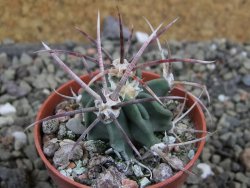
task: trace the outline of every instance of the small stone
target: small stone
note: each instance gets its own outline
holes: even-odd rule
[[[13,132],[12,135],[13,136],[15,140],[14,145],[15,150],[19,150],[23,148],[27,143],[27,137],[25,133],[20,131],[15,131],[17,132]]]
[[[250,86],[250,75],[245,75],[242,79],[242,81],[246,86]]]
[[[138,165],[134,165],[133,164],[132,169],[136,177],[140,177],[144,176],[144,175],[140,166]]]
[[[38,181],[40,182],[36,182],[35,188],[53,188],[51,184],[47,182],[43,181]]]
[[[71,178],[71,174],[66,170],[60,170],[59,172],[63,175],[69,178]]]
[[[221,161],[220,166],[226,171],[230,171],[231,169],[231,159],[229,158],[224,159],[226,160]]]
[[[218,97],[218,100],[222,102],[226,101],[227,99],[228,101],[228,97],[222,94],[221,93]]]
[[[13,104],[15,107],[17,111],[17,115],[20,116],[26,116],[32,108],[31,107],[29,104],[28,100],[26,98],[22,98],[22,99],[15,101]]]
[[[47,170],[37,170],[36,179],[36,180],[40,181],[44,181],[48,180],[49,176]]]
[[[72,170],[72,174],[73,173],[77,175],[80,175],[86,172],[88,170],[86,168],[81,166],[78,166]]]
[[[220,140],[225,143],[228,141],[232,134],[231,132],[226,132],[226,133],[220,136]]]
[[[45,74],[39,74],[41,75],[37,75],[35,79],[33,80],[32,85],[34,87],[37,89],[40,89],[49,88],[49,83],[47,81],[47,75]]]
[[[235,158],[239,158],[241,154],[243,149],[238,145],[236,144],[233,148],[234,153],[235,157]]]
[[[17,82],[9,81],[4,84],[4,85],[8,94],[12,96],[19,97],[25,97],[23,96],[27,95],[27,91],[24,88],[20,87],[20,86]]]
[[[238,180],[240,182],[245,183],[250,185],[250,178],[245,176],[242,172],[238,172],[237,174],[236,172],[235,179]]]
[[[237,51],[237,48],[232,48],[229,50],[230,54],[231,55],[236,55]]]
[[[171,178],[169,177],[173,176],[173,172],[170,166],[164,163],[161,163],[160,165],[153,169],[153,177],[156,182],[160,182],[165,180],[166,179]]]
[[[21,55],[20,62],[21,63],[24,65],[30,65],[33,61],[33,60],[28,54],[24,53]]]
[[[32,161],[36,160],[38,157],[36,149],[34,145],[26,145],[24,149],[23,150],[26,156]]]
[[[243,65],[246,69],[250,70],[250,61],[245,61],[243,64]]]
[[[173,63],[173,66],[174,70],[179,71],[183,70],[184,67],[183,62],[175,62],[177,63]]]
[[[11,152],[11,157],[15,158],[19,158],[23,157],[23,153],[21,151],[17,151],[15,150]]]
[[[75,134],[82,134],[86,128],[85,128],[81,122],[82,121],[78,118],[77,117],[69,119],[67,123],[66,122],[66,127],[70,130]]]
[[[0,115],[0,128],[5,127],[3,126],[8,126],[13,125],[14,121],[13,117],[11,116],[1,117]]]
[[[8,61],[7,54],[3,52],[1,53],[0,54],[0,68],[7,67],[8,67],[9,63]]]
[[[0,161],[9,161],[12,155],[8,150],[3,150],[5,149],[0,148],[0,154],[1,152],[0,157]]]
[[[139,31],[135,33],[136,38],[139,43],[144,43],[146,41],[148,41],[146,40],[150,37],[149,36],[147,33],[141,32],[139,32]]]
[[[0,135],[0,140],[1,144],[3,147],[4,148],[9,148],[7,149],[12,148],[11,146],[13,145],[14,141],[14,137],[10,135],[7,135],[3,137],[1,136]]]
[[[120,171],[125,171],[126,167],[127,167],[126,163],[119,161],[117,162],[115,162],[116,168]]]
[[[208,148],[204,148],[204,149],[201,156],[202,160],[202,161],[206,162],[207,160],[208,162],[211,156],[211,154]]]
[[[54,73],[55,71],[55,66],[52,64],[48,64],[47,67],[49,73]]]
[[[16,71],[12,69],[7,69],[9,70],[4,71],[4,78],[7,80],[14,80]]]
[[[33,162],[35,170],[36,169],[40,169],[44,168],[43,161],[39,158],[35,159]]]
[[[95,48],[88,48],[87,50],[87,54],[90,55],[95,55],[97,52]]]
[[[108,40],[104,40],[102,43],[103,46],[105,50],[106,50],[110,53],[113,52],[114,48],[114,45],[112,41]]]
[[[106,143],[100,140],[87,140],[89,141],[85,141],[84,144],[84,148],[88,151],[94,153],[101,153],[105,151],[107,147],[107,145],[105,144]]]
[[[206,179],[208,176],[213,175],[214,175],[213,171],[212,171],[210,166],[208,164],[204,163],[199,163],[197,166],[197,168],[201,169],[202,172],[201,177],[202,179]]]
[[[121,187],[121,180],[125,178],[124,174],[123,174],[116,169],[115,167],[111,166],[109,168],[99,175],[99,176],[92,187],[95,188],[101,188],[108,187],[117,188]]]
[[[119,39],[120,37],[120,29],[118,20],[111,16],[109,16],[105,18],[103,24],[103,28],[102,37],[108,39]],[[123,25],[123,33],[124,39],[128,39],[130,35],[130,32],[128,28]]]
[[[207,64],[206,66],[208,70],[209,70],[213,71],[216,67],[216,65],[214,64]]]
[[[22,80],[21,82],[20,80],[19,88],[20,86],[20,91],[21,89],[24,94],[22,95],[26,95],[30,93],[32,89],[31,87],[26,81]]]
[[[242,188],[241,183],[235,181],[230,184],[230,188]]]
[[[194,157],[195,153],[194,150],[190,150],[188,153],[188,157],[190,160]]]
[[[229,73],[223,74],[224,81],[225,80],[229,80],[233,78],[233,76],[232,72],[227,72]]]
[[[47,82],[49,87],[52,88],[57,88],[58,84],[57,80],[55,79],[54,75],[48,74],[46,78],[46,82]]]
[[[61,148],[56,151],[53,158],[54,165],[57,167],[64,165],[66,165],[69,161],[69,159],[73,161],[78,160],[80,160],[83,156],[83,152],[82,148],[80,144],[77,145],[73,151],[71,151],[72,148],[75,143],[74,141],[68,142],[63,141],[66,142],[62,145],[60,143],[61,147]],[[70,156],[69,158],[69,154],[71,154]]]
[[[59,126],[59,131],[58,129],[57,138],[61,140],[62,140],[66,137],[67,133],[67,129],[65,124],[63,123],[62,122]]]
[[[74,140],[76,136],[76,134],[75,134],[70,130],[66,132],[66,135],[67,139]]]
[[[67,168],[71,168],[72,169],[76,167],[76,164],[74,162],[70,162],[70,163],[67,167]]]
[[[0,96],[0,104],[6,103],[8,102],[12,102],[18,97],[14,96],[8,94],[4,94]],[[1,87],[0,89],[1,91]]]
[[[167,144],[171,144],[175,143],[176,139],[174,136],[166,136],[168,135],[164,136],[162,140],[163,140],[163,142]]]
[[[248,110],[248,106],[243,103],[237,103],[236,106],[236,112],[241,113],[247,112]]]
[[[237,163],[236,162],[232,162],[231,166],[231,170],[234,172],[239,172],[241,170],[241,166]]]
[[[143,188],[151,184],[150,180],[146,177],[145,177],[139,180],[139,182],[140,188]]]
[[[17,169],[12,169],[0,166],[0,174],[1,184],[0,184],[1,186],[4,181],[6,187],[11,188],[23,187],[26,188],[30,187],[28,183],[28,178],[27,174],[24,169],[20,169],[16,168]]]
[[[44,154],[49,157],[53,157],[55,153],[59,148],[59,143],[56,143],[52,141],[48,141],[50,142],[44,143],[43,150]]]
[[[184,164],[183,164],[182,160],[178,159],[180,158],[174,157],[170,157],[169,159],[171,163],[170,163],[172,168],[176,170],[182,170],[184,168]]]
[[[110,156],[106,156],[98,155],[99,156],[95,156],[89,159],[88,168],[91,168],[95,166],[105,166],[107,164],[112,164],[114,163],[114,159]]]
[[[86,185],[90,185],[91,183],[89,179],[88,178],[87,174],[82,174],[76,177],[74,177],[74,180],[82,184]]]
[[[58,130],[59,126],[59,121],[56,119],[51,119],[53,120],[44,121],[42,124],[42,129],[45,134],[50,134],[54,133]]]
[[[90,180],[97,179],[98,178],[100,174],[103,170],[101,166],[95,166],[92,168],[88,169],[87,175]]]
[[[214,154],[212,157],[212,161],[214,164],[218,164],[220,162],[221,158],[221,156],[219,155]]]
[[[63,122],[61,123],[65,122],[70,119],[70,116],[65,116],[57,118],[59,121],[59,122]],[[58,109],[56,113],[57,114],[59,114],[67,112],[68,111],[66,111],[62,109]]]
[[[122,188],[138,188],[138,183],[137,185],[136,181],[129,179],[125,178],[127,179],[122,179]]]
[[[43,139],[43,143],[45,144],[51,141],[51,142],[56,143],[57,141],[57,139],[56,139],[54,134],[47,134],[42,136],[44,137],[41,139]]]
[[[241,159],[242,163],[247,170],[250,171],[250,148],[245,148],[247,149],[244,149],[241,155]]]
[[[244,133],[243,138],[245,142],[250,142],[250,131],[246,130],[244,130]]]
[[[33,166],[32,162],[28,159],[23,159],[23,161],[22,159],[23,163],[28,171],[32,171],[33,170]]]
[[[16,113],[16,108],[12,105],[9,103],[7,103],[3,105],[0,105],[0,115],[7,116],[7,115],[11,115]]]

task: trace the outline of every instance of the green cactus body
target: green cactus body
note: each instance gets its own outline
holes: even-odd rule
[[[161,141],[155,136],[154,132],[164,131],[168,131],[172,126],[172,113],[157,102],[155,101],[153,102],[149,102],[141,103],[130,105],[125,106],[120,109],[120,114],[118,120],[124,130],[133,143],[140,144],[149,148],[153,145],[158,143]],[[131,148],[126,141],[121,131],[115,126],[113,122],[106,124],[99,122],[94,129],[90,131],[87,138],[96,140],[94,139],[108,140],[111,147],[117,151],[126,159],[130,159],[134,157],[133,153]],[[147,85],[154,91],[157,96],[166,96],[169,90],[169,88],[165,80],[161,79],[158,79],[147,82]],[[82,96],[82,102],[84,106],[89,107],[94,105],[94,100],[89,100],[91,97],[85,92],[83,92]],[[88,113],[85,113],[85,126],[89,126],[96,118],[96,114],[92,112]],[[144,90],[137,95],[136,99],[147,98],[153,98]],[[126,101],[126,97],[124,100]]]

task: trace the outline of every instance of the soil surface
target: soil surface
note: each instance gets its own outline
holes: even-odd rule
[[[232,41],[243,42],[250,42],[250,30],[248,29],[250,17],[249,11],[250,7],[250,1],[242,0],[235,0],[229,1],[225,0],[215,1],[217,0],[204,1],[188,0],[190,1],[174,0],[167,1],[163,0],[152,1],[132,0],[110,0],[98,1],[80,0],[68,1],[64,0],[52,1],[45,0],[39,1],[28,0],[24,1],[16,0],[11,1],[0,1],[0,24],[1,28],[0,33],[0,40],[10,38],[18,42],[35,42],[43,40],[54,43],[57,42],[62,42],[68,39],[79,42],[83,40],[81,35],[74,31],[74,26],[78,26],[94,36],[96,32],[96,20],[98,8],[100,11],[102,20],[109,15],[117,16],[116,6],[118,5],[124,19],[126,25],[130,26],[134,25],[135,30],[149,31],[148,27],[143,18],[143,16],[147,17],[152,23],[154,27],[164,20],[166,24],[178,16],[180,18],[173,28],[168,31],[164,38],[166,39],[189,40],[206,40],[214,38],[227,38]]]
[[[250,130],[249,132],[250,116],[250,45],[243,45],[224,40],[215,40],[204,42],[170,42],[171,53],[173,57],[183,57],[207,60],[216,60],[215,66],[194,65],[186,64],[180,62],[173,64],[175,79],[197,82],[206,84],[211,98],[210,106],[203,100],[208,108],[212,116],[213,122],[208,123],[208,130],[212,132],[216,131],[212,136],[208,138],[204,149],[199,160],[193,170],[196,175],[190,176],[182,188],[195,188],[199,187],[212,188],[223,188],[234,187],[246,188],[250,186],[250,163],[249,159],[250,153]],[[42,45],[25,45],[20,43],[11,45],[2,45],[0,56],[0,103],[1,107],[0,124],[0,187],[6,188],[10,187],[29,188],[54,188],[53,182],[51,181],[45,168],[34,147],[32,132],[23,133],[23,129],[33,122],[37,112],[43,102],[53,90],[70,79],[61,69],[54,65],[48,54],[43,54],[37,55],[32,52],[36,49],[40,49]],[[55,46],[51,45],[51,48],[55,48],[78,51],[84,54],[91,55],[97,54],[94,48],[71,43]],[[79,59],[68,56],[62,55],[59,57],[68,64],[77,75],[86,74]],[[103,45],[115,58],[119,53],[119,41],[111,41],[103,40]],[[143,56],[140,60],[149,61],[153,59],[159,59],[160,55],[158,50],[149,48],[147,52]],[[204,173],[198,167],[199,164],[210,166],[213,173],[209,176],[203,179],[199,176]],[[129,57],[138,50],[139,44],[133,43]],[[198,95],[201,91],[197,88],[193,88],[193,93]],[[10,114],[6,114],[6,109],[3,112],[4,107],[13,112]],[[161,72],[159,68],[154,70],[159,73]]]

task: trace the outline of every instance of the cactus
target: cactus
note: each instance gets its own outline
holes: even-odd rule
[[[29,126],[28,128],[35,124],[60,117],[77,114],[78,113],[84,113],[85,125],[86,129],[78,139],[72,148],[72,152],[77,145],[87,134],[87,139],[94,140],[108,140],[110,146],[126,160],[135,159],[135,155],[141,157],[136,145],[143,146],[162,157],[162,151],[166,145],[157,138],[156,133],[164,131],[169,132],[175,135],[175,124],[192,109],[181,115],[181,113],[174,119],[172,112],[168,110],[162,101],[168,99],[183,99],[185,104],[184,98],[175,96],[167,96],[175,84],[189,85],[202,88],[202,92],[200,96],[196,97],[197,101],[191,108],[198,103],[206,109],[199,98],[205,90],[208,97],[205,86],[189,82],[175,81],[172,71],[171,64],[175,62],[196,63],[203,64],[214,63],[211,61],[206,61],[191,59],[185,59],[166,57],[165,56],[158,38],[171,27],[178,19],[163,27],[161,23],[155,30],[147,19],[146,21],[153,32],[142,45],[139,51],[129,60],[127,56],[128,49],[131,43],[132,36],[132,32],[126,49],[124,48],[123,27],[121,16],[118,10],[120,32],[120,58],[114,60],[106,50],[102,48],[100,34],[100,17],[98,11],[97,22],[97,38],[96,40],[80,29],[76,28],[82,34],[88,38],[97,48],[98,58],[94,58],[75,52],[60,50],[53,50],[43,42],[45,49],[37,52],[49,52],[54,59],[56,64],[66,71],[82,88],[83,92],[77,95],[73,92],[73,96],[64,96],[62,97],[73,99],[80,104],[83,108],[78,110],[57,114],[38,121]],[[90,83],[84,83],[57,55],[63,53],[81,58],[82,61],[91,78]],[[149,44],[156,41],[161,55],[161,60],[157,60],[138,64],[139,59]],[[162,73],[161,78],[146,82],[143,81],[140,75],[140,69],[144,67],[162,65]],[[99,67],[99,72],[93,75],[89,70],[87,60],[96,63]],[[110,60],[111,64],[104,64],[103,56]]]

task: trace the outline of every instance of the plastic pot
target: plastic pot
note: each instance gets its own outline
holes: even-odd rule
[[[42,140],[41,125],[37,124],[34,129],[34,135],[35,145],[37,150],[40,157],[44,163],[47,169],[49,174],[59,188],[85,188],[89,186],[78,183],[66,177],[59,172],[47,159],[43,152],[42,147]],[[56,105],[61,102],[63,98],[53,92],[47,99],[44,103],[40,109],[36,118],[36,120],[39,120],[53,114]],[[187,178],[188,174],[182,171],[178,171],[175,175],[168,179],[162,182],[150,186],[148,187],[155,188],[177,188],[182,186],[184,182]],[[197,130],[206,131],[206,123],[204,115],[199,105],[196,105],[190,113],[189,115],[193,122]],[[69,88],[71,87],[75,91],[79,91],[79,85],[74,81],[69,81],[61,86],[57,91],[65,95],[70,95],[71,93]],[[200,155],[205,144],[205,140],[200,141],[202,142],[197,143],[197,151],[194,156],[192,160],[185,166],[185,170],[191,171],[192,167]],[[157,74],[148,72],[143,72],[142,76],[145,82],[146,81],[158,78],[160,77]],[[185,97],[185,91],[181,88],[178,87],[173,89],[171,93],[172,95]],[[188,99],[186,105],[191,106],[195,102],[194,98],[187,94]],[[90,77],[87,75],[81,77],[82,80],[87,83],[90,81]],[[205,133],[201,133],[197,134],[197,138],[205,136]]]

